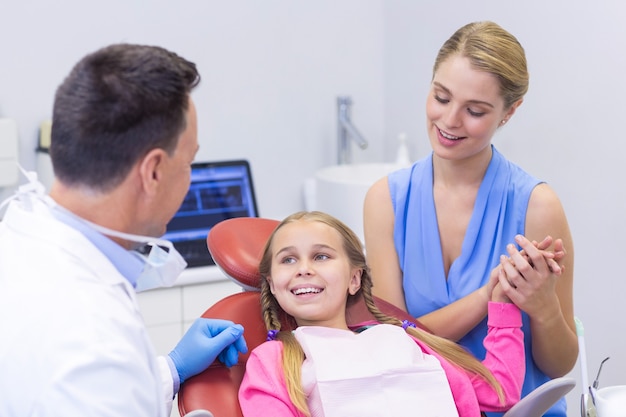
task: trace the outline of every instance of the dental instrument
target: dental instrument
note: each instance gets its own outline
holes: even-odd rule
[[[576,317],[574,317],[579,346],[579,357],[581,372],[582,389],[581,400],[581,417],[596,417],[595,402],[588,379],[588,375],[586,351],[584,335],[584,328],[582,322]],[[592,398],[592,402],[589,401],[589,394]]]

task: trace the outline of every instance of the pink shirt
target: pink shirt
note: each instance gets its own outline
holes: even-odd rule
[[[458,412],[460,417],[476,417],[483,411],[505,411],[520,400],[521,391],[525,370],[524,352],[521,314],[518,308],[512,304],[490,302],[488,308],[488,333],[484,341],[487,353],[483,363],[500,383],[505,395],[505,404],[500,404],[497,394],[481,377],[470,374],[448,362],[421,342],[414,339],[423,352],[434,355],[440,362],[446,374]],[[282,343],[275,341],[264,343],[253,350],[247,362],[245,374],[239,391],[239,400],[244,416],[266,416],[270,417],[303,416],[291,402],[285,386],[282,365]],[[420,404],[415,404],[417,411]]]

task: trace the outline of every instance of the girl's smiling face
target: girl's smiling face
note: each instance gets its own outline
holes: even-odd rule
[[[356,293],[360,287],[361,270],[352,266],[345,251],[340,233],[322,222],[309,220],[299,220],[281,227],[274,236],[271,247],[272,259],[270,275],[266,277],[271,291],[285,312],[293,316],[299,326],[322,326],[347,329],[345,313],[347,297]]]
[[[505,109],[498,79],[492,74],[474,69],[471,65],[470,60],[460,55],[454,55],[441,63],[433,78],[426,105],[427,125],[430,142],[435,153],[445,159],[462,159],[471,157],[488,149],[496,129],[511,117],[521,102],[516,102],[510,109]]]

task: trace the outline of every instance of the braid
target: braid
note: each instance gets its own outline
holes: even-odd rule
[[[269,290],[269,286],[265,280],[263,280],[261,293],[261,297],[262,315],[265,325],[268,330],[281,330],[281,324],[278,311],[279,307],[275,299]]]
[[[400,326],[403,324],[399,319],[386,315],[375,305],[371,289],[372,287],[372,283],[371,279],[363,279],[362,275],[361,287],[362,291],[361,291],[367,307],[370,312],[379,323],[390,324]],[[368,274],[368,272],[364,270],[363,275]]]
[[[307,416],[311,416],[310,415],[306,401],[306,396],[302,388],[301,373],[302,363],[304,362],[305,356],[301,346],[291,331],[280,331],[282,326],[279,313],[284,312],[271,292],[266,279],[262,279],[261,288],[261,302],[262,314],[267,330],[279,330],[277,337],[278,341],[282,342],[283,348],[282,359],[285,383],[289,396],[293,404],[303,413]]]

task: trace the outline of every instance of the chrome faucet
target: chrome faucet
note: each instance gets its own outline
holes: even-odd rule
[[[351,163],[352,159],[349,138],[353,139],[361,149],[367,149],[368,143],[354,126],[350,120],[350,108],[352,104],[351,98],[346,96],[341,96],[337,98],[338,114],[338,163],[339,165]]]

